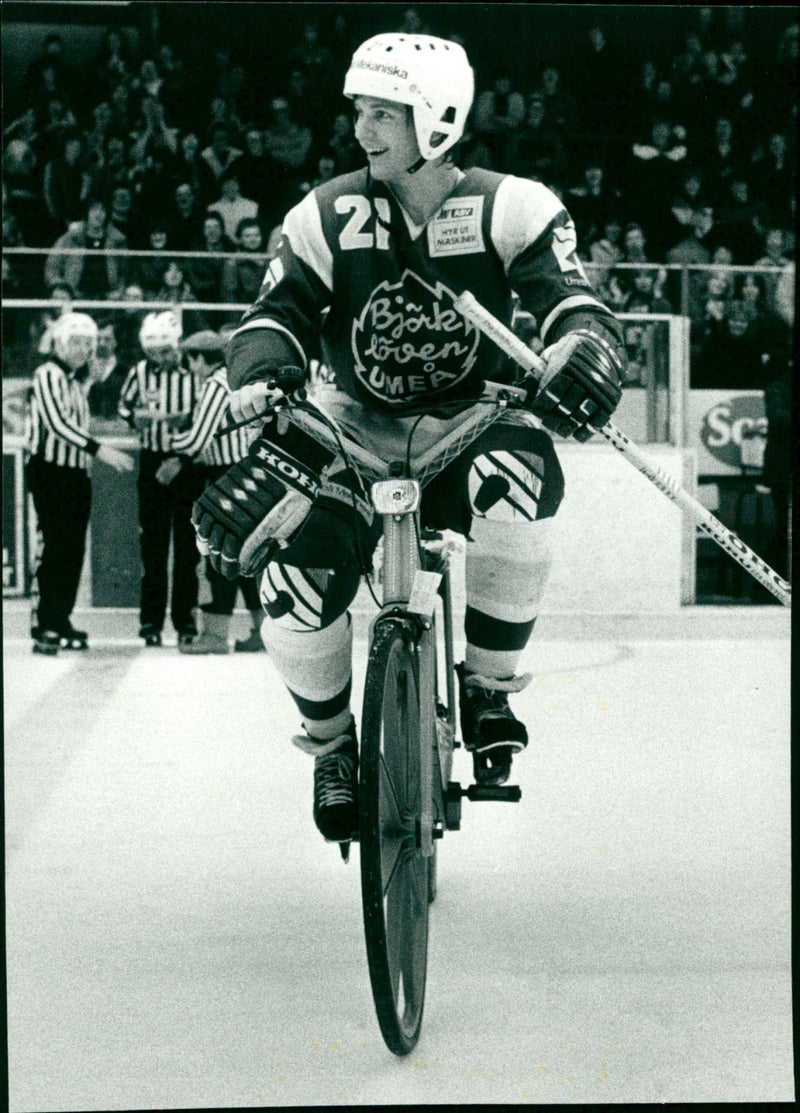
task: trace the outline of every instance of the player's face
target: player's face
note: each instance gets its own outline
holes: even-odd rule
[[[396,180],[407,181],[407,169],[416,162],[420,156],[410,112],[406,105],[368,96],[354,97],[355,125],[355,137],[367,155],[371,174],[377,180],[388,182]]]
[[[80,367],[94,357],[96,349],[96,339],[88,335],[75,334],[69,337],[66,344],[66,363],[75,368]]]
[[[244,249],[248,251],[257,251],[262,245],[262,236],[260,230],[254,226],[249,226],[242,231],[241,236],[241,244]]]
[[[107,358],[115,353],[117,345],[115,334],[112,326],[109,326],[99,329],[97,339],[96,354],[98,358]]]
[[[179,359],[179,351],[170,345],[155,345],[147,348],[146,353],[153,362],[160,367],[167,368],[176,365]]]

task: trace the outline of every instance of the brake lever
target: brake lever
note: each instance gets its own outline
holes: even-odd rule
[[[273,378],[267,381],[267,387],[271,390],[280,390],[283,396],[276,399],[262,414],[219,428],[214,436],[215,440],[231,432],[260,420],[265,421],[273,414],[289,406],[302,404],[307,401],[308,393],[305,384],[305,375],[301,368],[287,365],[279,370]]]

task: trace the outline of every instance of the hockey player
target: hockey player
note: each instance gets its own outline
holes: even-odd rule
[[[61,648],[86,649],[87,633],[73,628],[70,616],[75,604],[85,552],[85,542],[91,506],[90,462],[92,457],[120,472],[133,471],[133,458],[107,444],[102,444],[89,435],[89,412],[85,389],[89,363],[95,353],[98,330],[94,320],[85,313],[69,312],[62,315],[53,326],[54,352],[34,372],[30,417],[29,458],[25,469],[41,536],[41,553],[36,574],[38,597],[32,631],[34,652],[53,654]]]
[[[474,96],[473,72],[460,45],[425,35],[379,34],[356,49],[343,89],[354,105],[356,136],[369,166],[317,187],[285,217],[279,250],[268,269],[259,297],[232,337],[228,363],[232,416],[239,421],[262,413],[272,394],[269,384],[283,364],[307,366],[319,346],[339,388],[323,404],[340,424],[386,460],[403,458],[412,424],[415,455],[442,437],[458,403],[468,407],[483,382],[511,375],[494,346],[454,310],[453,298],[466,288],[495,316],[510,323],[513,291],[539,325],[546,371],[531,407],[541,423],[558,434],[585,440],[607,421],[619,401],[625,359],[618,321],[593,292],[578,258],[573,222],[557,197],[541,183],[476,168],[462,173],[453,158]],[[508,777],[512,755],[527,746],[527,730],[509,708],[508,695],[526,685],[519,663],[532,631],[551,562],[551,524],[563,495],[563,478],[552,440],[531,416],[518,413],[499,420],[424,490],[425,523],[467,535],[465,661],[458,667],[462,733],[480,781],[499,784]],[[357,824],[357,738],[351,707],[351,628],[348,610],[361,578],[349,518],[322,490],[300,528],[265,566],[260,590],[267,617],[262,632],[268,652],[298,706],[305,731],[298,744],[315,756],[314,819],[326,840],[347,841]],[[261,481],[259,495],[225,514],[223,489],[207,491],[193,514],[200,544],[232,571],[270,485]],[[300,474],[304,446],[298,437],[283,442]]]

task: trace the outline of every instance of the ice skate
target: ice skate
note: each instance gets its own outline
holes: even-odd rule
[[[191,645],[198,637],[198,629],[193,621],[181,627],[177,630],[178,638],[178,645],[179,649]]]
[[[33,652],[35,653],[52,656],[57,654],[61,640],[60,635],[55,631],[36,627],[32,630],[33,644]]]
[[[84,650],[88,649],[88,633],[74,628],[70,622],[65,627],[59,631],[60,639],[60,648],[71,650]]]
[[[152,624],[143,624],[139,631],[139,635],[144,641],[146,647],[158,647],[162,645],[162,637],[161,630],[157,628]]]
[[[293,742],[306,752],[315,756],[313,816],[318,829],[327,841],[342,843],[349,842],[356,833],[358,824],[358,748],[354,719],[346,732],[329,741],[314,739],[307,735],[294,736]]]
[[[473,754],[474,773],[477,784],[486,785],[502,785],[509,777],[513,755],[526,748],[528,737],[526,726],[515,717],[508,704],[508,693],[522,690],[528,683],[529,677],[498,679],[486,677],[469,671],[463,663],[456,666],[459,685],[461,730],[465,748]]]

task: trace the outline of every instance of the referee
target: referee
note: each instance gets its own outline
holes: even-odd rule
[[[55,654],[59,647],[82,649],[87,647],[87,634],[72,627],[71,616],[76,600],[85,551],[85,543],[91,505],[90,469],[92,456],[121,473],[134,470],[132,457],[90,437],[86,384],[89,362],[95,354],[98,332],[94,319],[84,313],[66,312],[53,325],[53,352],[34,370],[26,473],[40,532],[40,558],[36,572],[38,595],[32,627],[33,649],[37,653]]]
[[[173,454],[172,446],[178,429],[190,425],[198,400],[197,382],[179,349],[181,327],[177,314],[171,310],[146,314],[138,338],[145,357],[136,363],[129,372],[121,392],[118,412],[139,434],[141,448],[138,481],[139,519],[142,566],[139,634],[148,646],[160,646],[167,607],[169,583],[168,569],[170,538],[173,544],[173,564],[170,616],[181,645],[190,642],[198,635],[193,614],[198,601],[197,552],[191,519],[192,505],[203,489],[202,472],[189,461],[172,477],[162,466]]]
[[[224,361],[224,343],[221,335],[205,329],[185,339],[182,347],[192,371],[202,386],[202,395],[192,428],[172,439],[172,450],[176,455],[167,459],[162,466],[165,475],[176,476],[187,460],[198,460],[206,482],[214,482],[235,463],[247,454],[250,444],[261,428],[261,421],[215,436],[228,411],[229,389]],[[239,587],[250,613],[252,629],[248,639],[236,640],[236,651],[265,651],[259,632],[263,616],[256,581],[250,576],[231,581],[221,575],[206,561],[206,575],[211,591],[211,602],[203,606],[202,632],[193,643],[178,644],[180,652],[191,654],[228,654],[230,625]]]

